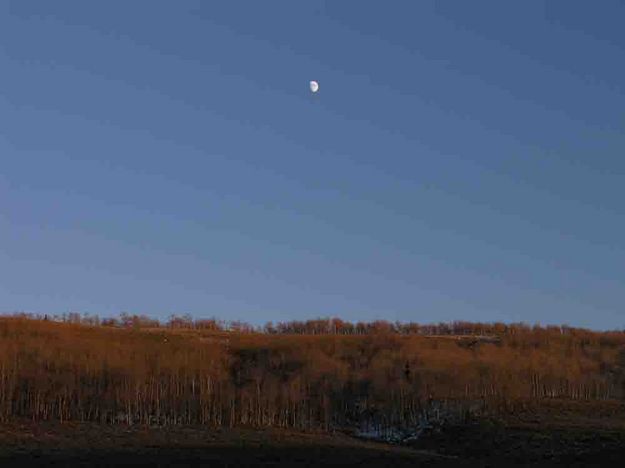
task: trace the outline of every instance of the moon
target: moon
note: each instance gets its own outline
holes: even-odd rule
[[[313,80],[314,81],[310,81],[310,88],[311,92],[315,93],[318,92],[319,88],[319,86],[318,82]]]

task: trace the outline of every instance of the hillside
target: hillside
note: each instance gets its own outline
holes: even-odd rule
[[[391,327],[376,327],[363,334],[316,333],[275,333],[167,326],[110,326],[77,324],[21,317],[0,318],[0,417],[3,422],[22,417],[34,420],[85,421],[132,424],[167,425],[196,424],[233,427],[238,425],[307,429],[356,428],[366,430],[415,426],[433,418],[459,421],[476,415],[501,414],[554,398],[582,401],[618,401],[624,398],[625,333],[603,333],[564,328],[510,327],[496,335],[490,328],[486,336],[427,336],[415,333],[399,333]]]

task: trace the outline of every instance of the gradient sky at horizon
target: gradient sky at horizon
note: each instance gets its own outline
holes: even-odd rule
[[[20,0],[0,2],[0,312],[62,313],[72,311],[109,315],[124,311],[164,318],[173,312],[254,323],[332,316],[353,320],[379,319],[428,322],[455,320],[553,323],[602,329],[625,328],[625,3],[618,1],[478,2],[286,1],[51,1]],[[308,81],[319,80],[320,92],[312,95]]]

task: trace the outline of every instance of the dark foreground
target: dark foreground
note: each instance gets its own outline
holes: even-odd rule
[[[555,405],[537,414],[526,414],[506,420],[481,420],[472,424],[448,427],[437,433],[433,433],[409,446],[392,445],[360,440],[343,433],[325,434],[269,429],[210,429],[198,427],[173,428],[117,427],[85,423],[24,423],[0,424],[0,466],[115,467],[233,467],[246,466],[277,467],[304,466],[412,467],[421,466],[445,467],[458,466],[622,466],[625,459],[625,425],[622,405],[614,405],[605,412],[599,407],[584,406],[577,409]]]
[[[201,428],[152,429],[142,428],[118,428],[73,423],[69,424],[28,424],[1,427],[0,466],[82,466],[97,467],[130,466],[160,467],[293,466],[327,466],[339,464],[350,466],[372,467],[377,466],[417,466],[443,457],[418,451],[405,447],[397,447],[362,441],[339,434],[333,436],[274,430],[249,430],[243,429],[209,430]]]

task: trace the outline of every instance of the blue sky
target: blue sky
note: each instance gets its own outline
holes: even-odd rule
[[[159,1],[19,1],[0,3],[0,311],[55,313],[77,311],[108,316],[123,311],[163,318],[175,312],[254,323],[331,316],[352,320],[380,319],[427,322],[455,320],[558,323],[601,329],[625,327],[625,30],[625,3],[617,1],[477,2]],[[319,80],[321,90],[314,96],[307,87],[310,79]]]

